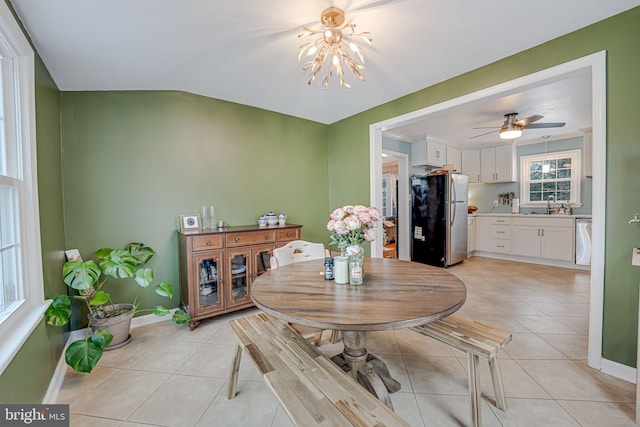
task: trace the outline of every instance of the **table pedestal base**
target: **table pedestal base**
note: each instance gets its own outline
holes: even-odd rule
[[[385,363],[373,355],[368,354],[365,345],[365,333],[360,331],[342,331],[344,345],[344,349],[343,353],[332,357],[332,361],[352,376],[366,389],[393,410],[392,403],[389,394],[400,390],[401,386],[397,380],[393,379]]]

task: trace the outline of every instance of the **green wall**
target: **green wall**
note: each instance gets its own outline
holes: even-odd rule
[[[325,226],[328,213],[327,142],[327,126],[317,123],[255,108],[180,92],[66,92],[62,93],[62,128],[64,197],[67,244],[69,248],[78,248],[86,260],[100,247],[119,247],[130,241],[142,241],[158,252],[152,263],[156,278],[178,285],[177,249],[178,214],[200,213],[200,206],[214,204],[217,217],[230,225],[256,224],[259,216],[270,211],[287,213],[289,222],[303,225],[303,238],[313,241],[327,241]],[[143,306],[151,307],[161,303],[175,307],[179,303],[177,294],[170,305],[149,288],[143,298]],[[128,301],[130,292],[121,288],[110,288],[115,301]]]
[[[60,142],[60,93],[40,58],[36,54],[36,122],[38,187],[44,286],[45,298],[67,291],[61,277],[61,270],[64,259],[64,228],[62,198]],[[0,403],[39,403],[43,399],[63,348],[63,328],[46,327],[44,319],[36,328],[0,377]]]
[[[327,242],[326,217],[331,208],[350,203],[369,204],[369,124],[384,120],[569,61],[602,50],[608,50],[607,221],[603,357],[629,365],[635,365],[636,330],[639,272],[630,265],[629,248],[640,245],[640,229],[626,224],[640,204],[640,146],[634,124],[640,105],[640,62],[635,41],[640,40],[640,7],[623,14],[328,126],[258,109],[178,92],[59,92],[39,58],[36,64],[36,105],[39,186],[45,295],[50,296],[66,290],[59,277],[65,248],[78,247],[86,257],[100,246],[120,245],[132,239],[145,241],[159,251],[154,264],[157,277],[177,283],[176,216],[181,213],[196,213],[202,204],[215,204],[219,217],[233,225],[252,223],[262,212],[287,212],[291,222],[304,224],[303,238]],[[41,322],[0,378],[0,402],[41,402],[62,348],[62,328],[49,328]],[[156,302],[150,293],[145,300],[148,307]]]
[[[628,226],[628,220],[640,207],[640,147],[636,125],[640,104],[640,57],[637,44],[640,39],[640,6],[619,15],[488,65],[330,125],[329,140],[330,202],[335,206],[352,200],[368,202],[369,198],[368,172],[369,164],[369,125],[381,121],[489,87],[603,50],[607,50],[607,158],[606,237],[603,356],[607,359],[635,367],[636,354],[639,269],[631,266],[630,259],[631,248],[640,245],[640,227]],[[370,81],[366,84],[383,84]]]

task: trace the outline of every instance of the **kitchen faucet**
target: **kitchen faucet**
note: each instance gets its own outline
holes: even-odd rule
[[[554,195],[552,194],[548,196],[547,203],[547,214],[549,215],[553,213],[553,208],[551,204],[551,202],[552,198],[555,205],[556,200]]]

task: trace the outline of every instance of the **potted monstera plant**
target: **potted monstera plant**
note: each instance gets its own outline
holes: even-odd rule
[[[171,313],[166,307],[159,305],[152,309],[140,309],[139,291],[150,286],[154,278],[153,270],[145,266],[156,252],[142,243],[133,242],[128,244],[122,249],[102,248],[94,253],[97,263],[93,261],[72,260],[65,263],[63,267],[63,281],[72,289],[72,296],[60,295],[55,297],[45,313],[48,325],[61,326],[68,324],[72,311],[71,299],[77,299],[88,308],[89,326],[85,338],[74,342],[66,348],[65,357],[66,363],[74,369],[81,372],[91,372],[106,349],[116,348],[126,344],[130,339],[129,329],[131,320],[136,313],[151,312],[159,316],[165,316]],[[132,303],[114,303],[103,287],[109,279],[128,279],[121,282],[137,286]],[[169,298],[173,297],[174,287],[166,282],[161,282],[154,287],[156,294]],[[172,315],[173,322],[177,324],[187,323],[190,319],[188,314],[182,310],[176,310]]]

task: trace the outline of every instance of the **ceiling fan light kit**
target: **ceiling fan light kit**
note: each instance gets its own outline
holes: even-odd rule
[[[523,127],[515,122],[517,113],[511,113],[506,115],[505,116],[505,121],[500,130],[499,135],[501,139],[513,139],[517,138],[521,136],[523,132]]]
[[[303,26],[303,32],[298,35],[299,38],[320,36],[313,40],[302,43],[297,57],[299,62],[304,54],[312,58],[304,63],[303,71],[307,73],[307,83],[309,87],[322,70],[325,63],[330,58],[323,84],[323,89],[327,89],[330,79],[334,73],[338,75],[340,85],[347,89],[352,87],[344,79],[345,68],[349,70],[360,80],[365,81],[360,71],[364,70],[364,58],[361,47],[355,42],[363,41],[371,45],[370,32],[356,33],[353,18],[345,22],[346,18],[343,10],[336,7],[329,7],[322,12],[320,21],[324,28],[318,31]]]
[[[519,138],[522,134],[524,129],[537,129],[559,127],[565,126],[565,122],[545,123],[533,123],[543,118],[545,116],[539,115],[533,115],[519,120],[517,119],[518,113],[509,113],[504,115],[505,121],[499,129],[499,135],[501,139],[514,139]],[[493,131],[470,137],[469,139],[473,139],[482,136],[497,132]],[[483,129],[486,127],[478,127],[472,129]]]

